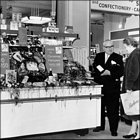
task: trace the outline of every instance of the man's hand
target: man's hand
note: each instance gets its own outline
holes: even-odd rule
[[[105,70],[101,75],[102,76],[107,75],[111,75],[111,74],[109,70]]]

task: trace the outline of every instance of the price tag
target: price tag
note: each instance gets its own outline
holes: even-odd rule
[[[4,30],[7,30],[7,25],[1,24],[0,28]]]
[[[11,21],[10,24],[10,30],[18,30],[18,22],[14,21]]]

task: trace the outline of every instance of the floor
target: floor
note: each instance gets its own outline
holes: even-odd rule
[[[21,139],[123,139],[123,137],[122,136],[128,133],[131,126],[130,124],[126,124],[125,122],[120,121],[119,124],[118,132],[118,136],[115,137],[111,136],[109,129],[108,119],[106,117],[106,129],[104,131],[98,132],[93,132],[92,129],[94,128],[90,128],[89,131],[89,133],[87,135],[83,136],[79,136],[74,133],[71,131],[63,132],[55,133],[47,134],[35,135],[23,137],[18,138]]]

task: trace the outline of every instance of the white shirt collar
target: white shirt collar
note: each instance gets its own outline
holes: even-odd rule
[[[105,54],[105,63],[106,63],[108,59],[108,58],[111,56],[106,53]]]

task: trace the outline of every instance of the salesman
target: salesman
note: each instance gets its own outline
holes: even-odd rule
[[[103,131],[105,128],[105,109],[106,107],[107,115],[109,122],[111,134],[113,136],[117,136],[117,132],[119,119],[119,107],[120,89],[120,84],[121,86],[120,77],[124,75],[123,74],[124,66],[122,56],[114,52],[114,45],[112,41],[111,40],[107,40],[103,42],[103,48],[104,52],[98,53],[95,58],[93,65],[93,73],[94,81],[98,83],[103,85],[102,92],[103,96],[101,100],[101,126],[94,129],[93,128],[93,132]]]

